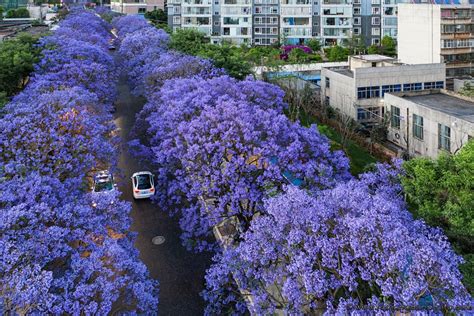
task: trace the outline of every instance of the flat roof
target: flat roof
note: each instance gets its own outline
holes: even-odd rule
[[[437,93],[414,95],[406,95],[401,97],[410,101],[427,107],[438,111],[443,112],[470,122],[474,124],[474,101],[468,101],[464,99],[459,98],[440,92],[435,92]]]
[[[391,57],[378,54],[370,54],[366,55],[354,55],[350,57],[360,59],[371,62],[380,61],[394,60],[395,59]]]
[[[332,71],[349,77],[352,78],[354,77],[353,71],[352,71],[348,68],[327,68]]]

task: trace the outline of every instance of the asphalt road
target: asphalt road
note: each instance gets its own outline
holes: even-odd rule
[[[116,105],[115,122],[119,128],[122,141],[122,146],[119,163],[119,167],[122,174],[118,183],[119,189],[122,193],[122,198],[132,202],[133,208],[131,215],[133,223],[131,229],[139,234],[134,245],[140,252],[140,258],[148,268],[152,277],[160,282],[159,304],[158,311],[159,315],[202,315],[205,304],[199,294],[203,290],[205,269],[210,265],[211,257],[207,254],[196,254],[189,252],[180,244],[180,230],[177,219],[170,218],[167,213],[159,209],[157,205],[153,204],[148,200],[142,200],[134,201],[132,194],[130,178],[133,172],[150,169],[140,163],[129,152],[126,144],[130,138],[130,132],[135,120],[135,114],[142,108],[144,100],[131,96],[126,80],[122,78],[119,83],[119,95]],[[153,237],[159,235],[165,237],[165,243],[161,245],[153,245],[151,241]]]

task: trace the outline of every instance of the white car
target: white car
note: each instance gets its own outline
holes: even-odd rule
[[[149,198],[155,194],[154,176],[151,172],[147,171],[141,171],[133,174],[131,178],[132,179],[132,183],[133,195],[134,199],[140,199]]]
[[[103,170],[95,174],[93,178],[93,185],[91,189],[92,190],[93,198],[92,207],[96,207],[99,199],[104,198],[104,194],[115,191],[116,189],[116,184],[114,184],[114,179],[112,174],[107,170]]]

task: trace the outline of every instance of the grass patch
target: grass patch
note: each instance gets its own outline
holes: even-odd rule
[[[368,167],[377,162],[377,159],[373,156],[364,148],[355,143],[351,140],[347,140],[347,147],[345,151],[350,160],[350,170],[353,175],[357,175],[367,170]],[[341,141],[341,135],[336,130],[331,127],[324,125],[320,125],[316,118],[305,113],[301,113],[300,117],[300,121],[303,126],[308,127],[312,124],[317,124],[319,129],[320,133],[328,137],[331,141],[331,150],[342,150]]]

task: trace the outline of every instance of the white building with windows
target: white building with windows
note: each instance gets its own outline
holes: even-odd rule
[[[409,0],[168,0],[167,5],[170,26],[174,29],[181,27],[194,27],[207,33],[211,32],[211,41],[215,43],[225,40],[238,44],[271,45],[277,42],[288,44],[300,44],[314,38],[320,40],[323,46],[341,45],[354,36],[363,36],[366,45],[379,44],[385,35],[397,38],[398,34],[397,12],[398,4]],[[474,0],[452,0],[456,1],[474,1]]]
[[[446,63],[447,78],[451,78],[467,76],[474,76],[474,4],[435,4],[425,3],[423,4],[400,4],[398,8],[398,20],[399,24],[398,35],[398,57],[403,62],[412,64],[425,63]]]
[[[433,89],[441,89],[445,87],[445,64],[430,64],[410,65],[402,64],[390,57],[379,55],[362,55],[349,57],[349,67],[340,67],[322,68],[321,73],[321,97],[323,102],[341,113],[350,117],[364,125],[371,125],[380,121],[386,113],[386,108],[384,102],[384,95],[391,92],[414,91]]]
[[[390,114],[390,125],[388,131],[388,140],[397,146],[402,151],[406,152],[411,156],[424,156],[435,158],[442,152],[455,153],[474,136],[474,100],[443,90],[433,90],[387,93],[384,97],[385,104]]]

